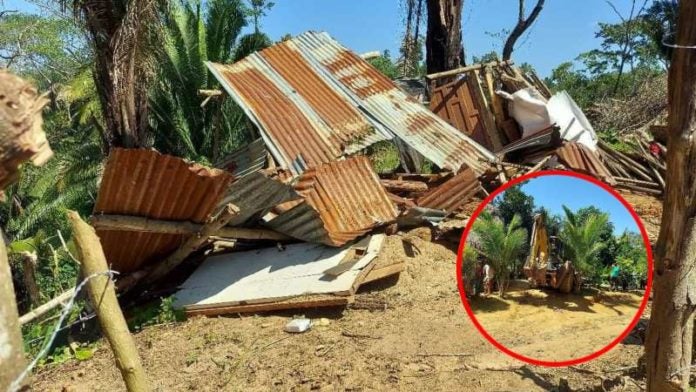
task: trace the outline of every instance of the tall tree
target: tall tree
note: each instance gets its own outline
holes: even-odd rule
[[[536,4],[529,15],[530,16],[525,16],[525,0],[518,0],[518,19],[516,25],[510,33],[505,43],[503,50],[503,60],[510,60],[514,49],[514,47],[517,41],[534,23],[540,14],[545,4],[545,0],[538,0]]]
[[[696,307],[696,189],[696,88],[696,51],[692,48],[696,41],[696,0],[680,0],[674,51],[669,71],[669,95],[667,176],[661,229],[655,249],[654,292],[650,323],[646,340],[647,376],[646,390],[650,392],[683,391],[688,390],[692,363],[692,353],[694,318]]]
[[[94,79],[100,98],[106,125],[103,136],[104,142],[108,147],[116,146],[133,147],[142,146],[148,143],[147,126],[147,83],[149,76],[148,67],[151,51],[154,46],[153,40],[159,21],[158,0],[61,0],[62,4],[71,6],[75,14],[84,24],[95,55]]]
[[[428,73],[434,73],[454,69],[459,67],[464,64],[464,53],[462,45],[462,39],[461,22],[462,16],[463,0],[427,0],[427,25],[426,48],[426,67]]]
[[[269,46],[270,40],[263,33],[251,33],[238,40],[241,30],[246,24],[245,15],[247,10],[241,0],[209,0],[204,3],[180,0],[175,0],[165,14],[166,26],[163,33],[163,44],[155,53],[159,66],[150,93],[151,124],[154,132],[154,145],[160,151],[198,161],[215,162],[243,142],[245,124],[243,112],[232,100],[222,99],[209,100],[202,109],[199,89],[219,89],[219,84],[206,68],[205,61],[224,63],[241,58],[254,51]]]

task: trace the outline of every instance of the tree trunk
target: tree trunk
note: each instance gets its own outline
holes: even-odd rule
[[[83,0],[73,2],[76,12],[84,20],[95,54],[94,80],[99,94],[106,125],[102,137],[108,148],[113,147],[139,147],[147,144],[147,58],[153,49],[150,44],[150,31],[157,23],[156,1],[127,1],[125,6],[113,0]]]
[[[519,0],[518,22],[506,40],[503,51],[503,60],[510,60],[514,49],[514,47],[517,41],[524,33],[535,22],[544,6],[545,0],[538,0],[535,6],[529,16],[525,18],[524,0]]]
[[[134,340],[130,333],[117,299],[113,282],[107,275],[101,275],[91,279],[87,284],[90,301],[96,312],[101,328],[113,351],[116,363],[129,392],[150,390],[144,369],[141,363]],[[78,249],[82,265],[82,273],[84,277],[108,271],[106,259],[99,240],[94,229],[82,220],[76,212],[68,211],[68,217],[72,227],[75,244]]]
[[[464,65],[464,56],[462,42],[461,22],[462,16],[463,0],[428,0],[427,5],[428,17],[426,43],[426,61],[427,73],[435,73],[457,68]]]
[[[36,278],[36,272],[37,254],[33,252],[22,252],[23,280],[24,284],[29,296],[31,308],[38,306],[41,304],[40,290]]]
[[[675,49],[669,73],[669,109],[668,134],[667,176],[661,229],[656,247],[654,275],[654,294],[650,324],[646,340],[647,378],[647,391],[686,391],[688,387],[692,358],[693,318],[696,307],[696,275],[693,271],[696,265],[696,189],[694,185],[696,178],[696,59],[696,51],[689,49]],[[696,24],[691,22],[696,19],[696,0],[681,0],[680,4],[676,44],[686,46],[696,44]]]
[[[0,390],[8,390],[10,385],[18,376],[23,370],[25,364],[24,360],[22,336],[20,331],[20,327],[11,272],[7,257],[7,251],[5,245],[0,236]]]

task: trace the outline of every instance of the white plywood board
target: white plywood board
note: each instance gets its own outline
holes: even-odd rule
[[[379,234],[372,237],[369,243],[366,254],[351,269],[336,277],[325,275],[324,271],[339,264],[349,252],[350,247],[334,248],[319,244],[304,243],[289,245],[282,251],[275,247],[210,257],[185,281],[175,296],[175,307],[205,306],[248,303],[260,303],[305,295],[341,293],[349,294],[358,275],[379,254],[385,235]]]

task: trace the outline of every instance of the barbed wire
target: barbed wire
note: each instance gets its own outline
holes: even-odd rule
[[[54,329],[49,338],[46,342],[43,347],[28,366],[19,375],[10,385],[8,389],[9,392],[16,392],[20,390],[22,382],[30,373],[42,357],[43,357],[47,354],[58,334],[61,330],[61,326],[65,319],[73,308],[76,299],[79,293],[87,282],[92,279],[99,276],[108,276],[113,282],[114,276],[120,274],[116,271],[108,270],[106,271],[92,274],[84,278],[81,282],[75,289],[69,301],[65,304],[58,320],[55,325]]]

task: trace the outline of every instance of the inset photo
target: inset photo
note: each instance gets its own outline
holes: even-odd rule
[[[460,291],[464,305],[475,324],[486,338],[503,351],[519,359],[536,364],[554,365],[579,363],[596,357],[609,350],[625,336],[638,319],[647,302],[651,253],[640,221],[624,200],[607,186],[581,175],[550,172],[515,182],[489,197],[473,216],[464,233],[459,263]]]

